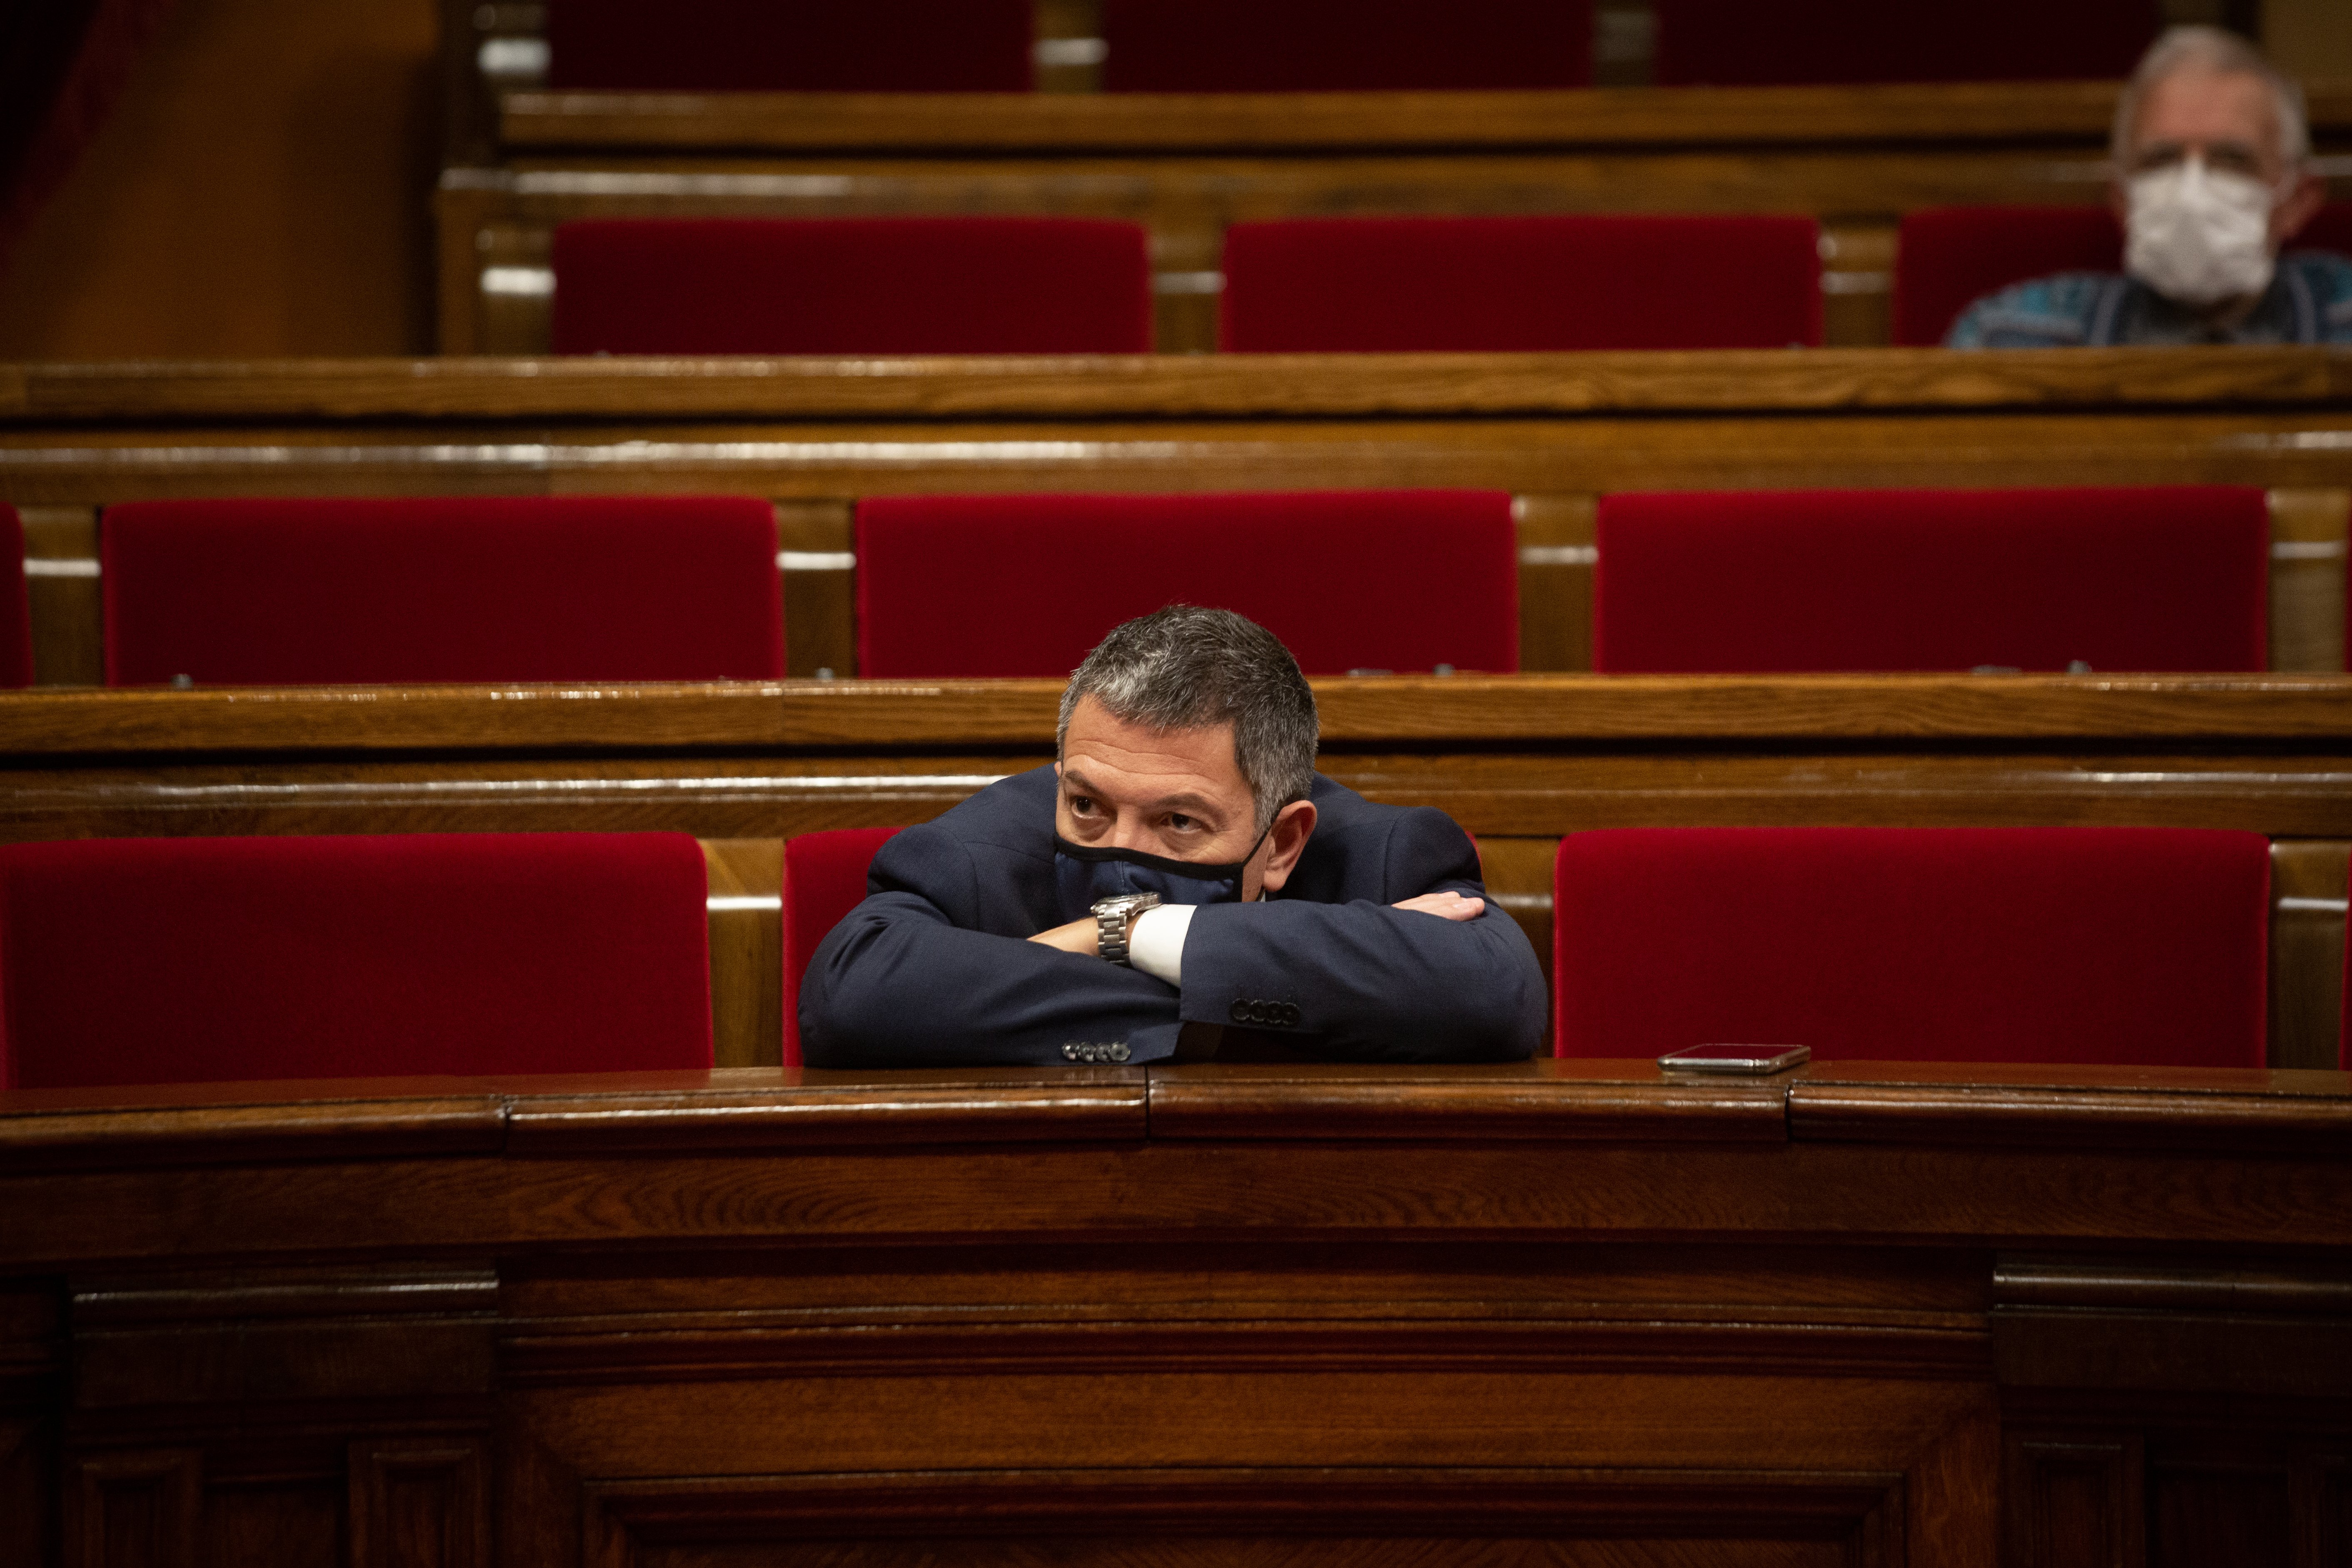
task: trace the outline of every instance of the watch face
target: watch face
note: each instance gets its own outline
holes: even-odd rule
[[[1160,900],[1156,895],[1130,893],[1110,897],[1098,901],[1091,907],[1092,912],[1100,915],[1125,913],[1129,910],[1156,906]]]

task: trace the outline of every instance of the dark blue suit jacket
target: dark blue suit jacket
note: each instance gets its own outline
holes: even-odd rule
[[[1388,905],[1447,888],[1483,898],[1476,853],[1465,833],[1438,810],[1379,805],[1319,774],[1311,792],[1318,819],[1298,865],[1276,900],[1200,907],[1183,946],[1181,992],[1146,973],[1024,940],[1087,912],[1060,908],[1054,866],[1055,774],[1049,766],[1002,780],[944,815],[888,840],[871,866],[868,898],[824,940],[807,969],[799,1002],[804,1062],[824,1068],[1067,1064],[1065,1045],[1123,1043],[1137,1064],[1170,1057],[1182,1024],[1248,1022],[1330,1059],[1411,1062],[1518,1059],[1532,1054],[1543,1032],[1547,1004],[1538,960],[1516,921],[1490,902],[1478,919],[1458,922]]]

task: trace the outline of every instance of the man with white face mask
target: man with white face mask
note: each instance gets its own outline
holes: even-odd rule
[[[2116,125],[2114,206],[2126,230],[2126,274],[2069,273],[2017,285],[1976,302],[1956,322],[1946,342],[1954,348],[2352,342],[2352,262],[2326,253],[2281,249],[2325,203],[2325,184],[2309,169],[2307,132],[2300,91],[2240,37],[2210,26],[2170,29],[2150,48],[2121,99]]]

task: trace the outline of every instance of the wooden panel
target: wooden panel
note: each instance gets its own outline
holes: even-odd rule
[[[409,1438],[353,1443],[350,1454],[351,1568],[488,1568],[491,1558],[485,1457],[478,1442]]]
[[[2104,150],[2118,90],[2114,84],[2010,82],[1646,89],[1175,94],[1118,94],[1079,98],[969,94],[509,92],[502,96],[501,137],[509,148],[829,149],[1030,149],[1076,152],[1391,147],[1474,147],[1927,143],[2053,142]],[[2312,124],[2326,132],[2352,125],[2352,83],[2311,83]]]
[[[809,500],[777,504],[778,544],[782,566],[788,675],[805,678],[849,678],[856,673],[854,555],[854,509],[851,501]]]
[[[2284,1068],[2332,1068],[2338,1066],[2347,946],[2347,858],[2352,858],[2352,846],[2340,842],[2281,842],[2273,846],[2269,1016],[2271,1065]]]
[[[1513,511],[1519,551],[1520,664],[1525,671],[1589,671],[1592,667],[1592,621],[1597,497],[1520,495],[1514,499]]]
[[[2336,671],[2345,668],[2347,527],[2352,527],[2352,490],[2274,490],[2270,497],[2273,554],[2270,605],[2271,668],[2281,670]]]
[[[782,838],[705,840],[702,845],[708,873],[710,907],[709,914],[715,1059],[719,1068],[778,1066],[782,1057],[782,936],[780,895],[782,844]]]
[[[2008,1439],[2003,1485],[2012,1500],[2004,1560],[2019,1568],[2139,1568],[2146,1562],[2140,1497],[2141,1457],[2135,1442],[2013,1435]]]
[[[203,1508],[203,1538],[199,1552],[203,1568],[241,1568],[260,1563],[281,1568],[346,1568],[345,1543],[348,1536],[342,1488],[336,1479],[282,1478],[227,1480],[213,1477],[206,1485]]]
[[[21,508],[26,538],[28,606],[31,613],[36,682],[41,686],[103,684],[102,594],[99,572],[99,545],[95,508],[68,506]]]
[[[2151,1568],[2261,1568],[2293,1561],[2288,1477],[2284,1471],[2240,1467],[2193,1469],[2158,1467],[2149,1476],[2147,1561]]]
[[[122,1450],[75,1457],[70,1462],[66,1496],[66,1563],[72,1568],[196,1568],[201,1511],[201,1455],[194,1449]]]

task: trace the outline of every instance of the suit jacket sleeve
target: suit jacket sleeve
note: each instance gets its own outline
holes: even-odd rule
[[[1287,900],[1203,907],[1192,917],[1184,949],[1181,1016],[1186,1021],[1274,1027],[1309,1048],[1360,1061],[1431,1062],[1517,1059],[1530,1056],[1541,1041],[1547,1009],[1541,966],[1517,922],[1489,900],[1481,915],[1466,922],[1388,907],[1398,900],[1447,889],[1485,899],[1475,847],[1444,813],[1423,808],[1396,815],[1380,856],[1380,893],[1341,904]]]
[[[981,873],[967,845],[935,828],[919,826],[893,837],[875,858],[868,898],[822,942],[807,968],[799,1000],[803,1060],[820,1068],[887,1068],[1069,1064],[1061,1047],[1072,1042],[1128,1044],[1131,1063],[1161,1058],[1174,1052],[1179,1028],[1176,990],[1148,974],[982,929]]]

